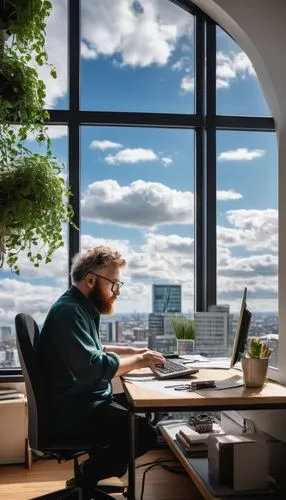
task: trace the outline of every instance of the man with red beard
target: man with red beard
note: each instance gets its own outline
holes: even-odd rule
[[[98,333],[100,314],[110,314],[113,310],[113,304],[120,294],[120,289],[123,284],[120,280],[120,269],[125,266],[125,261],[118,252],[106,247],[99,246],[75,256],[71,270],[72,286],[52,306],[47,316],[38,341],[37,348],[50,403],[51,432],[54,436],[82,439],[84,443],[90,443],[89,459],[82,464],[80,484],[92,488],[101,479],[112,476],[121,476],[126,472],[129,446],[128,425],[128,413],[124,394],[113,395],[111,381],[116,376],[120,376],[134,369],[164,364],[165,360],[161,354],[154,351],[126,346],[102,345]],[[146,419],[138,416],[136,420],[136,455],[140,456],[153,447],[156,442],[156,432]]]

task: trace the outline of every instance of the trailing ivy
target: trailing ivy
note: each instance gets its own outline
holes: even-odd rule
[[[41,262],[49,263],[55,250],[64,245],[62,234],[62,223],[72,223],[73,210],[67,199],[71,196],[70,189],[66,186],[61,174],[62,170],[52,153],[47,124],[50,115],[45,108],[46,88],[38,73],[40,66],[47,64],[50,68],[50,73],[53,78],[57,77],[55,68],[49,64],[45,43],[46,18],[50,15],[52,4],[47,0],[0,0],[0,268],[6,263],[11,269],[19,274],[18,256],[23,252],[37,268]],[[43,155],[33,152],[28,146],[27,139],[35,138],[40,145],[46,147]],[[7,43],[3,30],[11,36]]]
[[[64,179],[60,174],[62,170],[55,159],[37,154],[31,156],[19,158],[8,168],[0,169],[0,267],[6,262],[14,272],[19,273],[18,259],[19,253],[24,251],[31,262],[38,268],[42,261],[50,263],[53,252],[64,245],[62,234],[62,223],[71,222],[73,214],[72,208],[67,202],[67,197],[71,195],[70,189],[66,187]]]
[[[27,60],[31,60],[31,54],[34,54],[36,63],[40,66],[48,62],[48,57],[45,45],[46,25],[46,18],[49,17],[52,7],[52,3],[47,0],[0,0],[0,28],[6,30],[12,37],[12,47],[17,49],[20,54],[26,54]],[[52,76],[56,77],[56,70],[52,66],[51,71]]]

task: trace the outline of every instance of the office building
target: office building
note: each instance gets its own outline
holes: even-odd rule
[[[230,309],[229,305],[223,304],[225,305],[219,304],[217,305],[210,305],[208,310],[210,311],[208,312],[218,312],[223,313],[227,315],[227,355],[230,356],[232,351],[233,342],[234,340],[236,329],[233,328],[233,316],[234,315],[230,314]]]
[[[194,314],[194,319],[196,331],[195,344],[195,352],[206,356],[215,357],[226,356],[229,354],[228,347],[228,339],[229,317],[228,312],[217,312],[215,306],[212,306],[212,310],[207,312],[198,312]]]
[[[161,314],[168,313],[181,313],[182,307],[182,294],[181,285],[165,284],[167,285],[156,284],[152,284],[152,312]]]
[[[102,342],[105,343],[113,342],[113,322],[110,321],[108,322],[101,321],[99,327],[99,335],[101,339]]]
[[[12,334],[12,330],[10,326],[1,326],[1,333],[0,337],[2,342],[5,343],[7,343]]]
[[[138,327],[134,327],[133,329],[134,341],[147,341],[148,334],[148,330],[145,328]]]
[[[149,348],[159,350],[157,351],[167,353],[176,351],[176,345],[174,349],[174,334],[171,326],[170,319],[174,314],[180,314],[182,306],[182,289],[181,285],[168,284],[163,285],[152,284],[152,312],[148,318],[148,330],[149,328],[148,344]]]

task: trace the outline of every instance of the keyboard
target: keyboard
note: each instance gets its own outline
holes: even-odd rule
[[[180,378],[188,376],[194,374],[198,372],[198,369],[186,367],[186,366],[178,362],[171,361],[170,359],[167,359],[164,367],[158,366],[156,366],[153,370],[154,374],[157,378],[162,379]]]

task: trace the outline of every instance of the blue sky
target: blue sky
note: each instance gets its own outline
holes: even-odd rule
[[[81,135],[82,248],[103,243],[119,248],[130,262],[122,279],[127,282],[117,306],[118,312],[151,311],[151,283],[156,282],[174,282],[183,284],[183,310],[193,310],[194,286],[193,264],[194,256],[194,131],[121,127],[82,127]],[[82,0],[81,109],[146,112],[194,113],[194,56],[192,16],[167,0],[146,0],[134,3],[130,0]],[[251,308],[256,311],[277,310],[277,150],[275,133],[217,132],[218,296],[236,312],[244,285],[248,285]],[[24,307],[41,322],[51,303],[67,286],[67,257],[66,248],[59,251],[51,265],[35,270],[21,257],[21,279],[2,269],[0,277],[0,299],[4,305],[0,312],[0,325],[12,322],[15,312]],[[269,116],[269,111],[250,61],[237,45],[218,28],[217,33],[217,113],[224,114]],[[66,6],[64,0],[55,0],[47,32],[47,44],[51,62],[57,67],[59,78],[54,82],[49,79],[47,71],[43,70],[48,92],[47,106],[65,110],[68,101],[66,51]],[[55,156],[67,163],[67,131],[65,127],[50,127]]]

